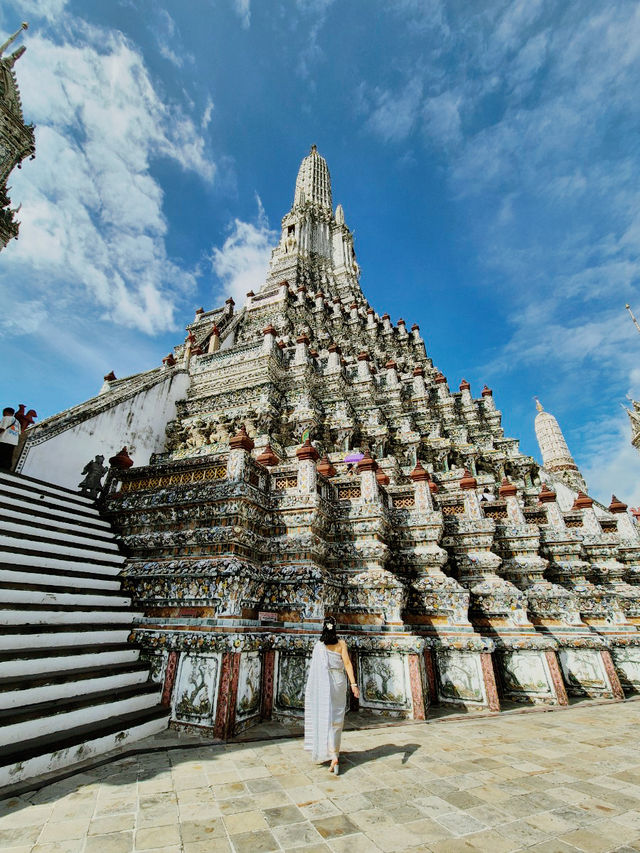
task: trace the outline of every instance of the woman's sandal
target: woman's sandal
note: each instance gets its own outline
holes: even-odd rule
[[[330,766],[330,772],[337,776],[338,774],[339,776],[339,763],[336,761],[334,765],[333,762]]]

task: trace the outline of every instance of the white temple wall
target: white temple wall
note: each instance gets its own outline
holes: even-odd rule
[[[190,380],[186,373],[168,374],[166,379],[88,418],[71,422],[66,429],[63,423],[59,432],[47,430],[45,421],[41,432],[36,426],[32,438],[28,438],[16,469],[22,474],[51,482],[75,490],[82,479],[81,473],[86,463],[98,455],[104,455],[106,464],[125,445],[136,466],[148,464],[151,454],[163,451],[166,439],[165,426],[176,416],[176,402],[186,396]]]

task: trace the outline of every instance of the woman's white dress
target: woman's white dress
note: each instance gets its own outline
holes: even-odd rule
[[[341,653],[327,649],[323,642],[318,641],[314,647],[305,692],[305,725],[304,748],[312,752],[312,759],[318,763],[338,757],[346,707],[347,680]]]

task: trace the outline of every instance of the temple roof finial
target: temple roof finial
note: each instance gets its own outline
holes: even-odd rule
[[[294,201],[295,207],[309,203],[314,204],[327,208],[332,211],[331,180],[326,160],[318,153],[317,146],[313,144],[308,155],[302,160],[296,182]]]
[[[535,398],[537,411],[540,412],[544,411],[543,407],[538,398],[536,396]]]
[[[8,47],[15,41],[22,31],[28,29],[28,22],[22,22],[21,27],[0,46],[0,57]]]

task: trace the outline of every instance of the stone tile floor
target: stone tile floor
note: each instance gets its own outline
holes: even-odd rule
[[[582,704],[563,710],[458,719],[344,732],[340,777],[330,776],[326,766],[313,766],[297,738],[225,745],[203,743],[121,758],[29,793],[0,801],[0,850],[12,853],[207,853],[297,850],[307,853],[367,853],[371,851],[432,851],[436,853],[487,851],[498,853],[525,849],[542,853],[620,851],[640,850],[640,754],[637,748],[640,718],[640,701],[616,704]]]

